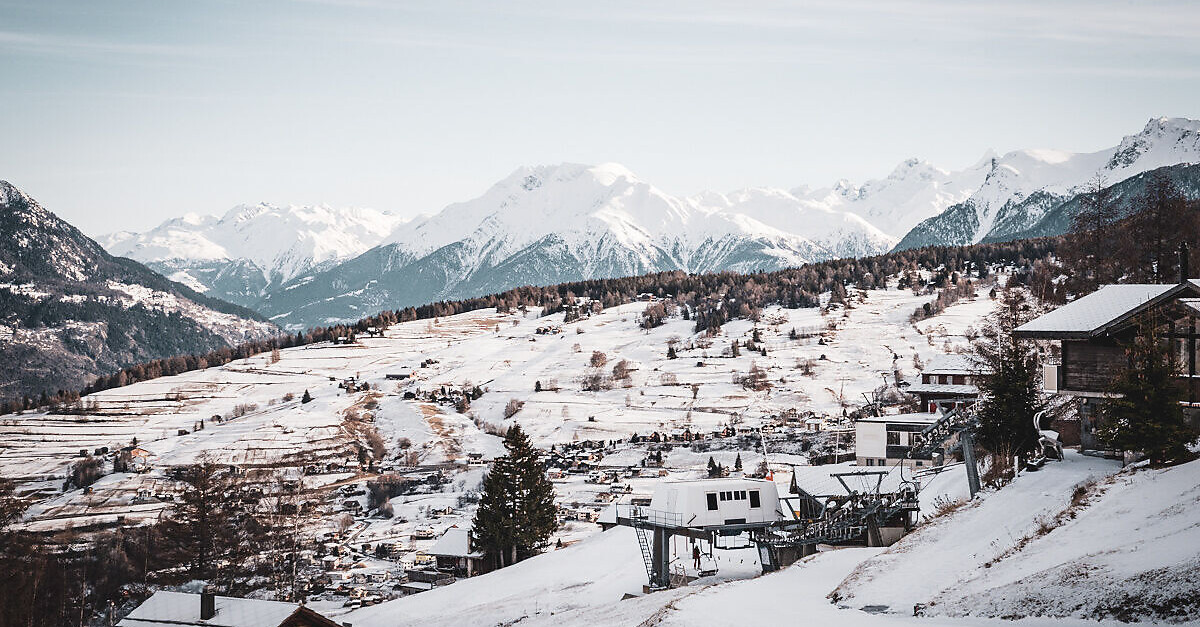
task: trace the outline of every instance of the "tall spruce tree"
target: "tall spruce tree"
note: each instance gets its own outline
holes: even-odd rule
[[[1045,403],[1040,397],[1038,388],[1039,360],[1032,342],[1019,339],[1013,335],[1013,330],[1034,317],[1036,312],[1022,288],[1009,288],[1002,291],[999,308],[990,317],[973,349],[981,369],[987,372],[979,386],[981,394],[976,409],[980,424],[977,434],[977,442],[993,456],[994,467],[1005,468],[1013,457],[1025,459],[1034,449],[1040,439],[1033,422],[1036,414],[1045,408]]]
[[[518,425],[514,424],[506,434],[504,442],[507,451],[505,455],[494,460],[484,482],[480,503],[474,519],[471,539],[472,549],[486,553],[494,568],[501,568],[541,552],[546,546],[550,536],[557,526],[553,484],[545,477],[545,469],[530,441]]]
[[[1116,375],[1109,391],[1113,396],[1102,405],[1104,422],[1097,434],[1102,441],[1116,450],[1144,452],[1153,466],[1192,458],[1187,446],[1194,438],[1180,404],[1185,398],[1176,381],[1177,368],[1166,345],[1159,336],[1154,324],[1141,324],[1142,331],[1127,351],[1128,365]]]

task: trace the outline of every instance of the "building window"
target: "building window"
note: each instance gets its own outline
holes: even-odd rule
[[[750,508],[757,508],[761,507],[760,492],[757,490],[752,490],[748,492],[749,496]]]
[[[901,444],[900,439],[900,433],[895,431],[887,431],[887,445],[892,446],[898,446]]]
[[[870,458],[866,458],[866,466],[874,466],[874,459]]]
[[[709,511],[714,511],[718,509],[718,497],[717,493],[706,493],[707,503],[707,507]]]
[[[916,466],[919,467],[923,466],[923,462],[918,460],[915,463]]]

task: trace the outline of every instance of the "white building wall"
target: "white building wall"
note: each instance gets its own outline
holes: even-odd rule
[[[865,459],[885,459],[887,442],[886,429],[886,422],[876,422],[858,421],[856,425],[856,463],[860,466],[866,466]]]

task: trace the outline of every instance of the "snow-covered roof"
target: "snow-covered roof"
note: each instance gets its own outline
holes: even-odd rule
[[[463,527],[451,526],[440,538],[427,553],[436,556],[481,558],[483,553],[470,551],[470,526]]]
[[[216,616],[203,622],[200,618],[201,595],[181,592],[158,591],[120,622],[117,627],[162,627],[184,625],[201,625],[211,627],[277,627],[300,606],[293,603],[219,596],[215,598]]]
[[[616,503],[612,503],[601,511],[597,517],[596,522],[602,524],[616,524],[618,516],[618,507]]]
[[[1195,298],[1179,299],[1180,304],[1189,309],[1193,312],[1192,315],[1200,315],[1200,299]]]
[[[1027,337],[1060,338],[1086,338],[1101,334],[1108,326],[1126,319],[1139,311],[1149,304],[1188,289],[1195,291],[1200,288],[1200,281],[1194,279],[1182,284],[1137,284],[1109,285],[1039,317],[1017,328],[1016,334]]]
[[[895,414],[878,417],[868,417],[860,418],[858,422],[888,423],[905,424],[932,424],[938,421],[943,415],[939,413],[934,413],[922,412],[920,413]]]
[[[984,365],[971,355],[959,354],[943,354],[932,357],[926,368],[922,370],[922,374],[938,375],[945,374],[969,374],[978,373],[984,371]]]
[[[905,391],[909,393],[944,394],[971,395],[977,395],[979,391],[976,385],[967,385],[924,383],[916,383],[907,387]]]

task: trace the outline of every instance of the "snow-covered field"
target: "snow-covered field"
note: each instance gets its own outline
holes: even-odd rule
[[[758,325],[767,356],[742,349],[740,357],[728,356],[731,343],[750,340],[754,323],[742,319],[728,323],[718,337],[695,336],[691,322],[676,317],[648,332],[637,325],[644,302],[614,307],[545,336],[536,329],[562,322],[561,314],[547,317],[481,311],[396,325],[382,337],[361,337],[355,345],[322,344],[284,350],[276,364],[265,354],[219,367],[157,379],[94,394],[85,399],[89,410],[79,416],[36,413],[8,416],[0,422],[0,474],[21,480],[28,489],[57,487],[81,453],[104,447],[114,450],[133,441],[148,451],[155,473],[109,476],[88,496],[76,491],[55,497],[34,510],[35,516],[60,517],[85,504],[109,504],[100,511],[115,515],[122,502],[117,492],[134,493],[166,467],[194,463],[202,454],[222,463],[263,466],[302,457],[355,462],[358,443],[347,413],[360,414],[382,434],[395,454],[400,438],[408,438],[422,465],[461,461],[472,451],[490,458],[502,452],[498,440],[476,426],[521,423],[539,445],[623,438],[690,427],[693,432],[709,432],[735,420],[754,427],[790,409],[838,418],[844,408],[860,404],[896,370],[913,377],[913,354],[925,359],[964,343],[963,333],[993,306],[986,297],[954,306],[945,314],[914,326],[907,322],[910,312],[931,297],[901,290],[869,291],[849,309],[822,314],[818,309],[767,309]],[[587,392],[580,388],[594,350],[606,353],[605,374],[621,359],[630,362],[630,378],[605,391]],[[463,415],[451,406],[403,398],[403,393],[470,386],[487,390]],[[772,388],[754,392],[732,382],[749,371],[752,363],[766,371]],[[667,468],[702,467],[709,457],[680,448],[667,454]],[[377,389],[350,394],[338,387],[349,376]],[[525,405],[510,421],[503,418],[504,407],[514,398]],[[732,466],[735,450],[712,453],[719,462]],[[761,454],[746,450],[743,462],[753,469]],[[801,375],[796,364],[812,359],[813,375]],[[387,374],[410,372],[411,380],[388,380]],[[677,347],[678,359],[666,359],[669,341]],[[315,401],[302,405],[299,399],[307,389]],[[782,456],[776,462],[804,461]],[[803,337],[789,340],[793,328]],[[641,459],[631,452],[630,465]]]

